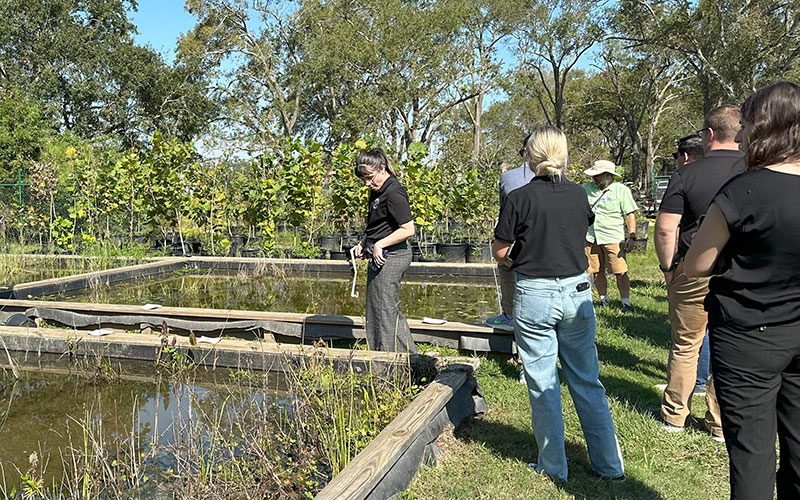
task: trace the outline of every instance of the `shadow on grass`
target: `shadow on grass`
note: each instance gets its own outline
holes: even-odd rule
[[[601,322],[597,328],[611,328],[621,330],[631,337],[647,341],[656,346],[669,348],[671,340],[671,330],[668,316],[661,311],[645,308],[636,304],[637,310],[633,313],[619,313],[615,311],[598,311],[597,317]]]
[[[668,299],[666,291],[666,288],[663,288],[663,284],[659,285],[643,280],[631,280],[631,289],[635,291],[649,289],[653,288],[660,289],[660,293],[653,295],[649,295],[648,299],[657,301],[658,302],[666,302]],[[636,296],[634,293],[633,297],[635,300]]]
[[[586,448],[583,442],[577,443],[567,441],[566,450],[570,479],[566,482],[553,479],[556,487],[578,498],[593,499],[664,500],[663,496],[647,485],[629,476],[625,482],[620,483],[601,479],[594,474],[589,463]],[[538,453],[534,437],[531,433],[512,426],[479,418],[467,419],[455,432],[456,437],[465,441],[473,441],[488,447],[495,453],[503,457],[517,460],[524,464],[535,461]]]
[[[601,374],[601,381],[606,389],[606,394],[614,399],[627,402],[632,407],[641,413],[650,414],[653,408],[659,407],[662,398],[663,392],[652,385],[644,385],[627,380],[619,377],[611,376],[605,376]]]
[[[627,369],[640,372],[644,375],[658,379],[662,379],[665,377],[667,366],[665,362],[654,362],[650,360],[645,360],[635,355],[628,350],[613,346],[597,343],[598,359],[604,363],[611,364]]]

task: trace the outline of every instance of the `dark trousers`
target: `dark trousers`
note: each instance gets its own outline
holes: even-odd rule
[[[387,248],[386,263],[376,270],[369,266],[367,275],[366,318],[366,336],[370,350],[394,351],[405,353],[416,353],[416,349],[405,317],[400,310],[399,303],[399,291],[402,277],[409,267],[412,259],[411,249],[404,243]]]
[[[800,499],[800,326],[769,327],[747,331],[722,326],[711,329],[712,370],[714,374],[718,400],[721,408],[723,429],[730,463],[731,500],[772,500],[776,482],[776,460],[775,437],[777,432],[780,451],[779,469],[777,473],[777,492],[779,500]]]

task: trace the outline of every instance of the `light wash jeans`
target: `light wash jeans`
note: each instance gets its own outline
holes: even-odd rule
[[[588,275],[584,274],[566,278],[533,278],[517,273],[514,305],[515,335],[518,350],[523,363],[532,411],[532,425],[539,451],[537,471],[567,481],[568,473],[565,449],[560,385],[557,366],[557,358],[561,360],[561,366],[585,436],[592,469],[601,477],[612,478],[620,476],[624,473],[623,461],[603,385],[599,380],[599,366],[595,340],[596,321]],[[586,289],[577,291],[579,285]]]
[[[697,375],[695,389],[701,388],[705,388],[706,384],[707,384],[710,372],[710,356],[709,335],[709,331],[707,330],[699,353]]]

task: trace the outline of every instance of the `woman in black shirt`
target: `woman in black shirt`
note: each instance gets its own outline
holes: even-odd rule
[[[530,465],[540,472],[566,481],[568,475],[564,439],[564,427],[557,362],[559,358],[586,440],[592,469],[602,478],[624,479],[623,462],[604,388],[599,379],[599,366],[595,340],[596,319],[592,303],[591,285],[587,274],[588,262],[584,249],[586,231],[594,218],[584,188],[562,177],[561,173],[567,164],[567,145],[565,135],[558,128],[546,126],[533,131],[526,144],[524,160],[535,176],[528,184],[510,193],[502,209],[496,229],[493,250],[496,259],[509,265],[515,272],[516,282],[513,311],[515,338],[522,362],[532,410],[532,425],[539,451],[538,462]]]
[[[777,473],[778,499],[800,499],[800,209],[800,86],[783,81],[758,91],[742,104],[741,130],[736,138],[744,152],[748,171],[730,180],[716,195],[685,259],[686,275],[707,276],[712,274],[706,303],[709,319],[713,371],[730,465],[731,499],[772,499],[776,482],[776,432],[780,443],[780,468]]]
[[[359,154],[354,171],[370,190],[368,219],[364,238],[355,248],[356,258],[370,258],[367,277],[366,318],[366,334],[369,349],[414,353],[416,349],[406,320],[399,307],[399,290],[402,277],[409,267],[412,257],[407,241],[414,233],[414,225],[406,190],[397,179],[385,153],[379,147]]]

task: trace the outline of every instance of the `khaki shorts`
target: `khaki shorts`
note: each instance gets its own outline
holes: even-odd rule
[[[598,273],[601,269],[605,269],[615,275],[626,273],[628,269],[624,250],[619,243],[605,244],[586,244],[585,249],[589,264],[588,272],[593,274]]]

